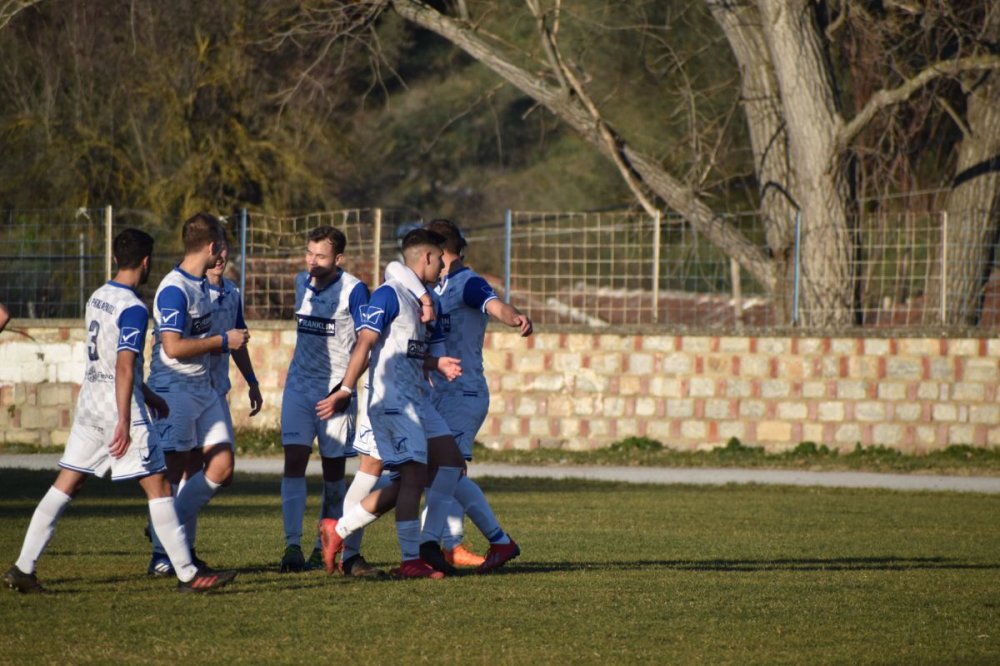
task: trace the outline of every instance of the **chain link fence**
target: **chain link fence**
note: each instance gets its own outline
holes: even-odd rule
[[[808,304],[798,297],[801,268],[791,258],[779,281],[783,299],[767,292],[750,275],[682,219],[667,215],[652,218],[637,212],[551,212],[507,211],[495,223],[464,228],[469,244],[465,260],[539,324],[594,328],[639,327],[692,327],[723,332],[771,328],[809,320]],[[949,309],[971,296],[980,330],[1000,329],[1000,269],[996,256],[996,233],[982,233],[975,242],[952,232],[958,226],[988,230],[1000,226],[985,212],[969,213],[970,219],[950,221],[943,211],[882,213],[864,216],[855,233],[857,251],[850,269],[854,277],[853,318],[856,326],[901,329],[918,334],[947,327]],[[180,222],[109,209],[82,209],[75,211],[5,211],[0,228],[0,299],[17,319],[82,317],[85,298],[110,275],[110,238],[127,225],[147,229],[158,240],[153,271],[144,295],[151,300],[157,282],[180,259]],[[243,286],[248,319],[291,319],[294,307],[294,275],[303,269],[308,231],[325,223],[343,230],[348,240],[344,268],[375,288],[386,264],[398,256],[398,238],[422,220],[416,212],[374,207],[285,216],[253,211],[226,217],[232,245],[229,277]],[[760,220],[751,214],[724,218],[764,250]],[[963,270],[971,260],[981,264],[973,271]],[[966,274],[965,285],[951,275]]]

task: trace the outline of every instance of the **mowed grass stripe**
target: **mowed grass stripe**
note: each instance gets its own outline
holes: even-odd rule
[[[146,509],[137,485],[93,481],[65,515],[39,567],[39,577],[55,594],[40,597],[0,594],[3,663],[177,663],[406,663],[990,663],[1000,652],[1000,496],[776,487],[661,487],[576,481],[484,480],[483,485],[504,525],[522,545],[523,555],[498,574],[439,581],[350,581],[320,573],[281,576],[276,570],[283,546],[278,476],[243,476],[205,510],[199,525],[199,554],[212,564],[240,569],[240,577],[220,594],[176,595],[173,580],[147,578],[148,545],[142,535]],[[0,541],[5,568],[16,558],[31,512],[55,473],[0,471]],[[368,530],[364,552],[369,560],[386,568],[399,562],[390,516]],[[319,482],[310,478],[310,518],[318,513]],[[480,552],[486,545],[470,524],[468,541]]]

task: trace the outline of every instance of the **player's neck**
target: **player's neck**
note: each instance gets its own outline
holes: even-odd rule
[[[453,256],[450,258],[446,256],[444,259],[445,270],[443,275],[450,275],[455,273],[464,268],[464,262],[460,256]]]
[[[130,288],[134,290],[139,286],[141,279],[141,275],[139,271],[123,270],[119,270],[112,279],[113,282]]]
[[[223,287],[223,276],[220,274],[216,274],[209,272],[206,273],[206,278],[209,284],[215,287]]]
[[[200,254],[193,254],[185,255],[178,267],[186,273],[196,278],[204,278],[207,273],[207,269],[205,257]]]

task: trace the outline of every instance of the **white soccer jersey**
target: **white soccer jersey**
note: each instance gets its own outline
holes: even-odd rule
[[[115,373],[118,352],[125,349],[136,353],[131,421],[149,422],[141,392],[143,380],[143,353],[148,322],[148,310],[134,290],[111,280],[92,294],[86,305],[87,347],[88,357],[85,374],[78,398],[75,421],[82,424],[102,426],[114,423],[117,417],[117,407],[115,393]]]
[[[371,389],[368,398],[369,410],[377,407],[382,411],[393,411],[409,405],[420,405],[426,398],[424,390],[423,360],[436,337],[420,319],[421,302],[397,280],[388,280],[373,293],[369,303],[361,308],[362,322],[359,328],[373,330],[380,335],[370,354],[368,385]]]
[[[244,320],[241,294],[235,283],[223,277],[223,284],[218,287],[208,283],[209,296],[213,306],[211,335],[218,335],[233,329],[245,329],[246,325]],[[232,387],[229,377],[230,363],[230,351],[225,351],[218,354],[210,354],[210,362],[211,384],[220,395],[226,395]]]
[[[162,349],[162,333],[168,331],[179,333],[185,338],[206,338],[212,334],[212,304],[208,294],[207,279],[197,278],[185,272],[178,266],[164,277],[159,286],[154,301],[154,343],[151,364],[150,381],[161,384],[181,381],[209,384],[209,367],[211,354],[207,353],[183,359],[171,359]]]
[[[356,341],[356,327],[361,323],[360,310],[368,301],[368,290],[366,285],[353,275],[341,271],[335,280],[320,290],[315,289],[307,272],[296,275],[296,310],[297,332],[295,349],[286,382],[286,389],[302,390],[325,386],[324,393],[328,392],[342,379]]]
[[[441,324],[447,355],[461,359],[462,375],[454,381],[451,390],[465,388],[485,391],[486,383],[484,374],[482,351],[485,333],[489,317],[485,310],[487,303],[498,297],[493,289],[483,278],[466,266],[448,275],[434,288],[440,302]]]

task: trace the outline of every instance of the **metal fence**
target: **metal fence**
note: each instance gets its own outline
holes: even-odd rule
[[[505,212],[490,224],[467,227],[467,263],[486,276],[500,292],[540,324],[581,326],[597,329],[626,326],[655,327],[694,327],[722,332],[771,327],[800,320],[808,305],[787,297],[782,305],[738,265],[681,219],[670,215],[652,217],[634,212]],[[77,211],[6,211],[0,229],[0,300],[19,318],[82,317],[84,300],[111,273],[110,238],[129,224],[149,229],[158,241],[151,284],[155,284],[180,257],[179,222],[137,217],[124,211],[82,209]],[[302,269],[308,231],[324,223],[340,228],[348,238],[345,268],[373,287],[379,283],[385,264],[397,257],[398,238],[421,220],[419,214],[396,209],[370,208],[284,216],[251,211],[226,219],[233,241],[229,276],[243,286],[248,319],[289,319],[294,308],[293,276]],[[948,306],[959,298],[942,275],[949,275],[948,261],[964,261],[969,253],[946,242],[948,219],[942,211],[886,213],[863,217],[856,234],[858,248],[851,271],[856,278],[856,321],[863,327],[894,327],[913,332],[940,331]],[[984,256],[994,257],[977,286],[979,328],[985,330],[1000,329],[1000,272],[994,248],[982,248]],[[725,218],[763,248],[761,225],[752,214]],[[797,293],[798,272],[789,272],[783,290]],[[981,213],[981,224],[986,228],[988,215]]]

